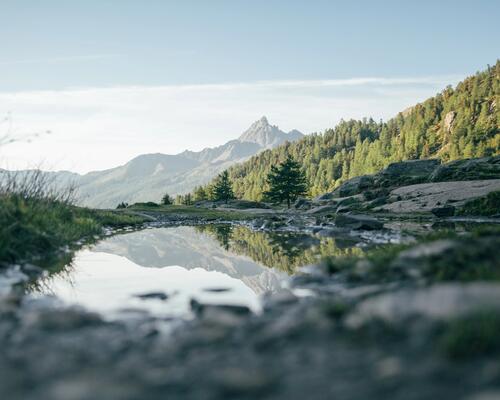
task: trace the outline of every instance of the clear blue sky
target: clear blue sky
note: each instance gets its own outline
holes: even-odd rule
[[[76,1],[2,0],[0,4],[0,35],[2,43],[0,53],[0,90],[9,91],[91,86],[190,84],[285,79],[334,79],[367,76],[389,77],[449,74],[469,74],[495,62],[500,55],[500,1],[491,0],[459,1],[434,0],[390,1],[272,1],[246,1],[88,0]]]

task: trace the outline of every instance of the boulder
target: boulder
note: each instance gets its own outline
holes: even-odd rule
[[[432,214],[433,214],[437,217],[450,217],[454,215],[456,210],[454,206],[445,206],[441,207],[436,207],[431,210]]]
[[[166,293],[162,292],[146,292],[148,293],[144,293],[136,295],[137,298],[144,300],[156,299],[157,300],[167,300],[169,296]]]
[[[294,204],[294,208],[299,209],[307,209],[311,208],[312,203],[310,200],[303,198],[298,198],[295,202]]]
[[[331,197],[346,197],[358,194],[372,187],[374,183],[374,177],[371,175],[363,175],[349,179],[331,193]]]
[[[429,177],[440,164],[440,159],[425,159],[423,160],[413,160],[397,162],[389,164],[386,168],[379,173],[377,180],[381,184],[398,185],[412,183],[426,182]]]
[[[323,194],[322,194],[318,196],[313,199],[314,202],[320,202],[333,199],[334,197],[334,192],[328,192]]]
[[[317,215],[315,214],[334,213],[337,211],[337,206],[336,204],[334,205],[325,205],[313,208],[307,211],[308,214]]]
[[[364,215],[357,215],[349,213],[340,213],[336,215],[335,222],[336,227],[344,227],[356,230],[377,230],[383,228],[383,223],[374,218]]]
[[[429,178],[433,182],[458,181],[475,180],[496,179],[500,179],[500,156],[493,157],[488,157],[471,159],[459,160],[454,161],[441,165],[433,171]]]

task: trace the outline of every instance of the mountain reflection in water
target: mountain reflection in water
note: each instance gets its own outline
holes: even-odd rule
[[[58,273],[51,275],[32,290],[36,294],[54,294],[66,303],[79,305],[110,316],[124,309],[140,309],[167,316],[184,316],[190,313],[189,302],[192,298],[209,303],[246,305],[257,311],[259,307],[259,296],[267,292],[275,292],[281,289],[281,283],[287,274],[293,273],[297,267],[316,262],[320,256],[349,254],[361,251],[352,240],[342,243],[334,239],[302,234],[256,232],[244,227],[225,224],[188,227],[154,228],[110,237],[87,249],[79,251],[71,264]],[[141,299],[137,295],[154,292],[167,294],[168,299],[153,298]]]

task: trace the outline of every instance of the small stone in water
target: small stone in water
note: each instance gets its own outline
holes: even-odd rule
[[[148,292],[150,293],[139,294],[134,297],[136,297],[144,300],[153,299],[166,300],[168,299],[168,295],[163,292]]]
[[[215,288],[204,288],[203,290],[207,292],[211,292],[218,293],[231,291],[231,288],[217,287],[213,287]]]

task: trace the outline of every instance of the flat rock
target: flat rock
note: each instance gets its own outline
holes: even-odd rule
[[[335,213],[337,209],[337,205],[336,204],[334,205],[325,205],[317,207],[315,207],[307,211],[307,213],[312,215],[328,213]]]
[[[461,181],[427,183],[405,186],[392,190],[389,197],[396,201],[376,208],[374,209],[399,213],[424,212],[430,212],[436,208],[442,207],[451,203],[456,207],[464,204],[468,201],[485,196],[491,192],[500,190],[500,179],[495,179],[491,180]]]
[[[340,213],[336,215],[335,222],[336,227],[343,227],[358,230],[377,230],[383,228],[383,223],[372,217],[364,215],[360,215],[348,213]]]
[[[347,324],[352,327],[357,327],[372,319],[381,319],[391,322],[403,321],[407,318],[419,315],[434,319],[445,320],[459,317],[472,312],[487,309],[500,311],[500,285],[487,283],[472,283],[470,284],[442,284],[422,289],[404,289],[370,298],[359,304],[356,309],[347,319]]]

